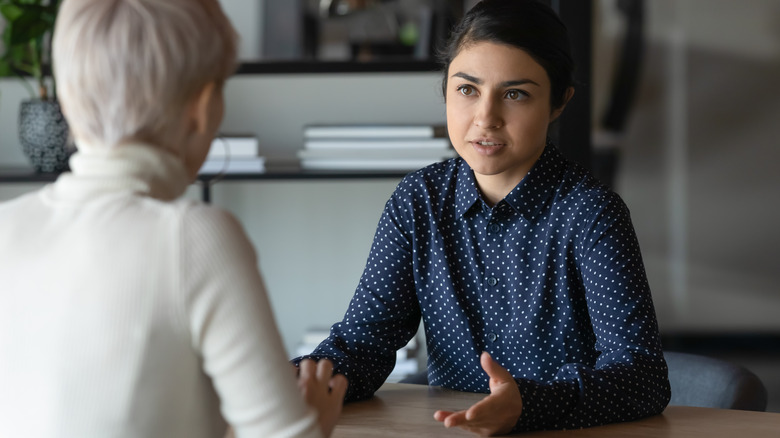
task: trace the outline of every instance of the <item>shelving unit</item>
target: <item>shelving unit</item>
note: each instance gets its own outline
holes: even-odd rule
[[[409,172],[403,171],[376,171],[372,170],[358,171],[345,171],[303,170],[296,168],[272,168],[265,172],[259,173],[203,174],[198,176],[197,181],[201,188],[201,199],[207,203],[211,201],[211,187],[216,183],[232,181],[294,180],[321,180],[346,179],[350,180],[363,179],[382,179],[401,178]],[[55,181],[59,174],[55,173],[39,173],[30,168],[17,167],[0,168],[0,184],[21,183],[46,183]]]

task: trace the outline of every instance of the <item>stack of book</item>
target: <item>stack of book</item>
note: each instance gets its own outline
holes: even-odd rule
[[[199,171],[200,174],[243,173],[261,173],[265,171],[265,157],[259,155],[259,141],[255,135],[248,135],[222,134],[217,136],[213,141],[206,159]]]
[[[438,125],[309,125],[304,128],[304,149],[297,152],[302,169],[331,170],[397,170],[404,171],[415,170],[433,163],[455,157],[455,152],[447,136],[445,127]]]

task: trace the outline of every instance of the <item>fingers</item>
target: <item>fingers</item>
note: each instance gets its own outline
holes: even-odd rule
[[[460,411],[456,412],[446,411],[439,410],[434,413],[434,419],[444,424],[444,426],[448,428],[461,426],[467,422],[465,417],[466,411]]]
[[[455,412],[443,411],[436,411],[433,418],[443,423],[445,427],[450,428],[457,427],[469,432],[482,436],[491,436],[499,431],[499,426],[495,424],[492,418],[484,416],[480,414],[476,416],[472,413],[473,407],[468,410]]]
[[[467,409],[459,412],[438,411],[433,415],[436,420],[442,422],[445,427],[457,427],[470,432],[481,435],[490,435],[508,433],[515,425],[522,411],[522,397],[512,375],[492,358],[489,353],[483,352],[480,358],[480,364],[490,378],[490,394]]]
[[[348,381],[346,377],[341,374],[337,374],[331,378],[329,383],[332,395],[338,399],[342,401],[347,391],[348,385]]]
[[[309,359],[303,359],[298,366],[298,374],[300,379],[304,380],[329,381],[333,373],[333,365],[331,361],[327,359],[323,359],[316,361]]]
[[[449,411],[437,410],[434,414],[434,419],[440,422],[443,422],[449,417],[456,413],[455,412]]]
[[[316,376],[318,380],[323,381],[328,381],[332,377],[333,371],[333,365],[331,361],[327,359],[322,359],[317,362],[316,371]]]
[[[488,375],[491,380],[495,379],[500,381],[513,380],[512,375],[504,368],[495,361],[488,352],[483,352],[480,357],[480,362],[483,369]]]
[[[300,362],[298,366],[299,372],[299,377],[302,379],[308,379],[316,375],[316,369],[317,365],[316,362],[310,359],[305,359]]]
[[[488,397],[483,399],[476,403],[466,410],[464,415],[464,419],[468,421],[475,421],[485,417],[490,413],[490,404],[492,399]]]
[[[442,422],[449,416],[453,414],[454,413],[450,411],[446,411],[438,410],[434,413],[434,419],[437,421]]]
[[[314,388],[321,387],[334,394],[338,398],[343,399],[348,385],[348,380],[342,374],[333,375],[333,363],[327,359],[323,359],[316,361],[309,359],[304,359],[299,364],[297,368],[298,378],[298,385],[305,394]]]

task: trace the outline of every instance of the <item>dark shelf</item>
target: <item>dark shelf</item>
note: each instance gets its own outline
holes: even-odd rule
[[[238,65],[235,75],[258,74],[296,74],[319,73],[371,73],[394,72],[430,72],[439,71],[441,67],[437,62],[431,61],[384,61],[362,62],[346,61],[340,62],[310,61],[269,61],[265,62],[245,62]]]
[[[54,181],[58,177],[59,173],[41,173],[37,172],[31,168],[19,167],[0,167],[0,183],[29,183],[50,182]]]
[[[400,178],[406,175],[409,171],[384,171],[362,170],[347,171],[337,170],[302,170],[295,168],[284,168],[278,169],[272,168],[262,173],[245,173],[211,174],[200,174],[197,179],[202,182],[240,180],[285,180],[308,179],[367,179]],[[18,167],[0,167],[0,183],[30,183],[55,181],[59,173],[39,173],[30,168]]]
[[[202,174],[198,176],[198,180],[201,184],[201,199],[205,202],[211,202],[211,186],[222,181],[245,181],[268,180],[320,180],[327,179],[331,180],[344,179],[350,180],[357,179],[376,179],[395,178],[399,179],[406,175],[409,171],[368,171],[370,170],[351,171],[302,170],[298,168],[269,168],[266,172],[260,173],[229,173],[220,175],[218,174]]]
[[[202,174],[198,176],[198,180],[204,182],[215,181],[213,182],[226,181],[249,180],[297,180],[320,179],[369,179],[400,178],[406,175],[410,171],[384,171],[356,170],[352,171],[336,170],[331,171],[325,170],[276,169],[272,168],[262,173],[229,173],[220,175],[218,174]]]
[[[286,61],[243,62],[239,63],[234,74],[239,75],[264,74],[297,74],[320,73],[372,73],[395,72],[433,72],[441,70],[441,64],[433,60],[406,60],[352,61],[316,61],[312,60]],[[45,75],[51,76],[51,68],[47,65],[42,67]],[[26,72],[15,72],[24,77],[30,77]]]
[[[201,186],[203,202],[210,202],[211,196],[211,186],[222,181],[251,181],[274,180],[317,180],[328,179],[332,180],[341,179],[380,179],[395,178],[399,179],[406,175],[409,171],[382,171],[360,170],[349,171],[309,170],[302,170],[296,167],[289,168],[269,168],[266,172],[260,173],[199,174],[197,180]],[[39,173],[30,168],[18,167],[0,167],[0,183],[45,183],[55,181],[59,175],[58,173]]]

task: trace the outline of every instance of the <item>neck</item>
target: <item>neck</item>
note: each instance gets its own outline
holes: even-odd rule
[[[192,180],[181,159],[168,151],[149,144],[128,142],[113,147],[97,146],[78,142],[78,150],[70,159],[71,172],[61,177],[63,187],[78,186],[91,192],[102,191],[130,190],[164,200],[171,200],[181,196]]]
[[[528,161],[506,170],[493,174],[480,174],[474,170],[474,175],[478,189],[482,195],[485,202],[492,207],[507,196],[526,176],[534,165],[540,158],[545,148],[542,148],[537,155]]]
[[[518,179],[516,178],[509,179],[501,175],[481,175],[475,173],[475,177],[478,188],[484,200],[491,208],[507,196],[522,179],[522,177]]]

